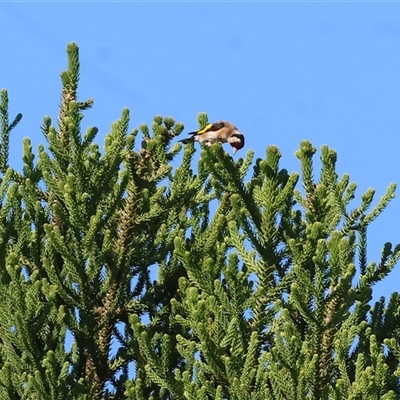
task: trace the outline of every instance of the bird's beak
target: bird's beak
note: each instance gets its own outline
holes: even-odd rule
[[[238,149],[234,147],[233,150],[233,155],[235,155],[238,150],[236,150]]]

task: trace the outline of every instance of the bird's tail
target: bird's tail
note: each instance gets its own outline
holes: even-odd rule
[[[194,137],[191,137],[187,138],[184,139],[178,141],[181,142],[183,142],[181,143],[186,144],[194,142]]]

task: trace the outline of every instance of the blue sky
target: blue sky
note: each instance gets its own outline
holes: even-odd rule
[[[119,118],[123,107],[130,108],[132,129],[143,123],[151,124],[154,115],[171,116],[185,124],[186,130],[191,131],[197,128],[197,113],[207,111],[210,120],[225,119],[233,121],[246,136],[246,149],[254,149],[258,157],[264,157],[267,145],[276,144],[283,154],[281,165],[291,171],[300,171],[294,154],[301,140],[308,139],[318,148],[324,143],[338,151],[338,170],[340,174],[347,172],[358,185],[356,206],[362,193],[369,187],[377,189],[377,200],[390,182],[400,183],[399,147],[400,141],[400,3],[390,2],[169,2],[109,2],[38,2],[34,3],[2,2],[0,7],[1,49],[0,88],[8,88],[11,114],[23,113],[24,117],[11,139],[11,164],[17,167],[21,165],[22,139],[29,135],[35,147],[44,141],[39,128],[44,116],[49,115],[56,120],[60,95],[60,72],[66,68],[66,44],[74,40],[80,47],[81,61],[80,99],[94,98],[94,108],[87,112],[83,127],[95,125],[101,130],[98,139],[101,143],[111,123]],[[385,241],[400,242],[400,195],[372,225],[369,234],[370,260],[379,258],[382,245]],[[399,290],[400,264],[390,277],[376,287],[375,297]]]

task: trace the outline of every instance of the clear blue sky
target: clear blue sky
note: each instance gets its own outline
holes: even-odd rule
[[[45,142],[39,129],[45,114],[56,119],[60,93],[59,73],[66,68],[66,44],[74,40],[80,47],[81,69],[80,99],[94,98],[96,106],[86,114],[83,127],[96,125],[101,129],[98,139],[101,143],[112,122],[119,118],[122,108],[126,106],[131,110],[131,128],[144,122],[150,124],[154,115],[171,116],[184,123],[187,130],[194,130],[197,126],[196,115],[202,111],[207,112],[210,120],[225,119],[233,121],[246,136],[246,148],[256,150],[256,156],[264,157],[267,145],[276,144],[283,152],[282,165],[291,172],[300,170],[294,154],[301,140],[308,139],[318,148],[324,143],[338,151],[338,170],[340,174],[347,172],[358,185],[356,206],[362,193],[369,187],[376,188],[378,199],[390,182],[400,182],[400,3],[341,2],[334,3],[252,2],[185,2],[113,3],[76,2],[30,3],[2,2],[0,6],[1,50],[0,88],[8,88],[12,115],[22,111],[24,118],[12,137],[12,164],[18,167],[21,163],[23,137],[30,136],[37,150],[37,144]],[[400,195],[370,228],[370,260],[379,258],[382,245],[385,241],[400,242]],[[388,280],[377,286],[375,296],[400,290],[400,264]]]

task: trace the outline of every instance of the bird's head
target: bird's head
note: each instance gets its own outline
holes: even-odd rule
[[[243,134],[241,133],[236,129],[235,128],[235,132],[228,138],[228,142],[233,148],[233,154],[234,154],[239,150],[243,148],[245,144],[245,139]]]

